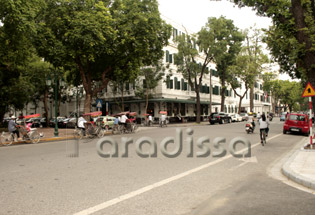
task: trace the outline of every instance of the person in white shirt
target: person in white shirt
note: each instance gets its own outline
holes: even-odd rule
[[[83,115],[80,115],[80,118],[78,120],[78,128],[82,129],[83,130],[83,134],[85,137],[85,125],[83,125],[87,122],[83,117]]]
[[[255,122],[252,112],[249,112],[249,114],[247,118],[247,121],[250,123],[254,130],[255,126]]]
[[[120,119],[120,123],[124,125],[126,127],[124,128],[128,128],[126,126],[126,122],[128,118],[125,114],[123,114]]]
[[[260,138],[262,143],[262,131],[265,130],[266,132],[266,136],[268,136],[269,128],[268,129],[269,124],[267,120],[266,122],[266,118],[265,114],[262,114],[261,119],[259,120],[260,134]]]
[[[166,124],[166,115],[164,114],[162,114],[160,120],[161,120],[161,124],[167,125]]]
[[[148,118],[149,122],[149,126],[153,125],[152,124],[152,116],[150,114]]]

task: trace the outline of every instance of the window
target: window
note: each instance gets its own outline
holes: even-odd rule
[[[229,96],[229,92],[226,88],[225,92],[225,96]]]
[[[177,77],[175,77],[174,80],[174,89],[177,89]]]
[[[218,77],[218,72],[216,70],[212,69],[211,68],[211,73],[213,76]]]
[[[259,83],[255,82],[255,88],[258,88],[258,84]]]
[[[171,78],[169,84],[170,82],[170,89],[173,89],[173,80]]]
[[[167,76],[166,83],[167,89],[171,88],[170,87],[170,78],[171,77]]]
[[[213,94],[215,95],[219,95],[219,87],[217,86],[216,85],[213,89]]]
[[[166,62],[169,62],[169,52],[170,51],[166,50]]]
[[[172,54],[169,54],[169,61],[167,62],[172,63],[173,63],[173,58]]]
[[[263,90],[263,87],[261,83],[260,86],[260,90]]]
[[[188,83],[186,82],[184,82],[184,90],[187,91],[188,89]]]
[[[177,38],[178,34],[178,30],[175,28],[173,28],[173,40]]]
[[[133,90],[135,90],[135,81],[133,81],[132,86]]]
[[[184,79],[182,77],[181,82],[181,90],[184,90]]]
[[[125,86],[126,91],[129,91],[129,82],[127,82]]]

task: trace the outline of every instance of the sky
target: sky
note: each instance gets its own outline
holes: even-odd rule
[[[268,28],[272,23],[270,18],[257,16],[255,12],[250,8],[247,7],[243,8],[239,8],[232,3],[225,0],[220,1],[206,0],[158,0],[159,6],[159,10],[162,15],[170,19],[175,22],[184,26],[188,29],[194,32],[198,32],[206,23],[209,17],[217,17],[223,16],[234,21],[234,25],[243,30],[247,28],[253,27],[254,25],[258,28]],[[285,80],[290,79],[287,74],[280,74],[279,79]]]
[[[197,32],[204,26],[207,21],[208,17],[217,17],[223,16],[234,21],[234,25],[241,29],[245,29],[255,25],[256,24],[257,28],[268,28],[269,25],[271,25],[271,19],[264,17],[258,17],[255,13],[251,8],[239,8],[232,3],[225,0],[220,1],[202,0],[158,0],[160,13],[170,19],[178,23],[183,25],[187,28],[192,31]]]

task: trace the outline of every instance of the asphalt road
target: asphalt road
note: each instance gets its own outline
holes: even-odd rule
[[[163,154],[160,145],[166,137],[176,137],[176,127],[158,128],[152,128],[133,134],[111,136],[112,140],[118,143],[118,157],[103,158],[97,153],[96,140],[88,141],[83,139],[79,144],[79,157],[68,157],[73,151],[74,141],[54,142],[31,145],[21,145],[6,147],[0,147],[0,214],[85,214],[104,214],[108,215],[133,214],[171,215],[178,214],[184,215],[221,214],[314,214],[315,208],[315,195],[300,190],[286,184],[270,176],[269,170],[276,166],[280,159],[291,151],[304,137],[297,135],[282,135],[282,125],[276,117],[270,127],[270,133],[265,147],[261,146],[259,142],[258,128],[254,134],[246,134],[244,123],[236,123],[221,125],[211,125],[184,127],[180,127],[183,134],[182,151],[176,158],[169,158]],[[251,158],[236,158],[228,151],[224,157],[213,157],[223,148],[214,148],[216,137],[222,137],[227,139],[222,145],[226,150],[232,139],[236,137],[244,137],[251,142]],[[146,137],[157,143],[157,156],[144,158],[137,154],[136,143]],[[205,147],[198,147],[197,142],[202,137],[208,137],[211,143],[203,143],[210,148],[210,154],[204,157],[196,156],[201,152],[205,151]],[[124,146],[122,137],[127,137],[134,141],[129,145],[128,156],[123,158]],[[151,149],[147,143],[137,149],[145,155]],[[104,154],[114,149],[107,143],[100,152]],[[243,150],[245,154],[248,150],[241,144],[237,144],[236,151]],[[193,137],[193,147],[186,142],[188,137]],[[176,149],[170,145],[165,150],[170,152]],[[194,131],[188,135],[190,127]]]

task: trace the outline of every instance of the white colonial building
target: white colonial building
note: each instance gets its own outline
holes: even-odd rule
[[[167,111],[167,115],[175,120],[181,118],[193,121],[196,116],[196,95],[182,75],[183,74],[177,72],[176,66],[174,63],[174,56],[177,52],[177,47],[174,41],[176,36],[188,33],[191,34],[185,27],[163,17],[165,21],[173,26],[173,33],[169,41],[169,45],[164,48],[164,57],[163,62],[170,65],[172,71],[172,75],[166,74],[155,89],[150,94],[154,96],[149,99],[149,103],[147,112],[155,117],[159,117],[159,111]],[[145,99],[141,98],[135,96],[135,91],[137,86],[144,84],[145,81],[140,76],[140,79],[131,83],[124,83],[124,110],[121,110],[121,105],[119,102],[121,95],[113,93],[110,83],[94,100],[92,106],[93,111],[98,109],[96,102],[102,100],[102,107],[103,115],[109,114],[110,115],[123,111],[137,112],[139,117],[145,113]],[[271,107],[270,96],[262,90],[263,81],[257,78],[254,90],[254,110],[250,110],[249,90],[242,101],[242,112],[272,112]],[[60,104],[60,116],[69,116],[79,108],[80,112],[83,112],[84,100],[84,94],[77,97],[78,89],[69,90],[69,100],[65,103]],[[211,71],[212,79],[212,112],[220,111],[221,95],[221,87],[219,78],[215,69],[215,64],[211,63],[208,69]],[[210,74],[203,76],[203,84],[200,95],[201,101],[201,116],[209,116],[210,90]],[[225,101],[224,112],[231,113],[238,113],[239,97],[237,97],[229,85],[225,93],[226,96]],[[34,105],[29,104],[23,112],[24,115],[28,114],[39,113],[43,114],[43,104],[39,104],[38,108],[34,109]],[[49,108],[50,116],[54,116],[54,101],[51,99]],[[243,93],[245,89],[243,85],[241,89],[237,89],[239,93]],[[200,62],[202,62],[202,56],[200,56]]]

